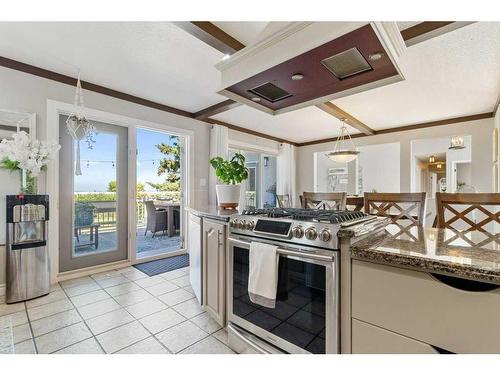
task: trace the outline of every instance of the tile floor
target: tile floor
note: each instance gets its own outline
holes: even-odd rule
[[[151,277],[132,267],[103,273],[62,282],[53,286],[49,295],[23,303],[7,305],[0,301],[0,317],[5,321],[9,319],[12,323],[12,333],[15,353],[27,354],[46,353],[96,354],[101,353],[136,354],[200,354],[204,353],[217,354],[230,354],[234,353],[227,345],[227,332],[204,312],[195,297],[189,283],[189,268],[184,268]]]

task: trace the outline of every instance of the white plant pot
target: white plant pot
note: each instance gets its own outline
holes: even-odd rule
[[[218,203],[219,206],[226,209],[236,209],[239,204],[240,194],[240,190],[241,184],[235,185],[230,185],[216,184],[216,191]]]

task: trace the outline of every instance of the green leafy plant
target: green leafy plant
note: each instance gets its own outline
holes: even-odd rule
[[[211,166],[215,169],[215,173],[218,179],[225,184],[236,184],[240,183],[248,178],[248,170],[245,164],[245,157],[241,153],[237,153],[229,160],[225,160],[221,157],[216,157],[211,159],[210,162]]]

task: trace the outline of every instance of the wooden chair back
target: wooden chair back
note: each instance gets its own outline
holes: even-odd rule
[[[408,220],[414,225],[423,225],[425,214],[425,210],[426,192],[420,193],[364,193],[364,205],[365,213],[381,216],[390,217],[393,222],[397,222],[401,220]]]
[[[303,192],[301,201],[302,205],[302,208],[320,209],[333,210],[346,210],[346,192],[319,193],[311,192]]]
[[[291,208],[291,203],[290,196],[287,194],[283,194],[285,195],[276,195],[276,198],[278,205],[279,208]]]
[[[354,196],[350,197],[348,196],[346,199],[346,207],[348,210],[355,211],[360,211],[363,209],[364,205],[364,197],[359,196],[359,197]]]
[[[436,193],[436,206],[437,228],[455,228],[454,224],[456,224],[460,221],[469,228],[462,228],[461,232],[480,231],[487,231],[486,225],[493,222],[500,223],[500,193]],[[470,215],[474,215],[473,219]]]

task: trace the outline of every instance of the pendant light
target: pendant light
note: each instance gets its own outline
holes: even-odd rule
[[[449,149],[457,150],[465,148],[464,139],[462,136],[455,136],[451,138],[450,143]]]
[[[85,116],[85,110],[83,96],[83,92],[80,79],[80,74],[79,72],[77,82],[74,99],[74,107],[73,111],[66,120],[66,126],[69,134],[77,143],[76,156],[75,175],[81,175],[80,156],[80,141],[85,140],[89,149],[92,149],[95,142],[96,128]]]
[[[333,152],[326,154],[329,159],[338,163],[347,163],[352,161],[356,159],[359,153],[356,149],[353,143],[350,135],[345,124],[346,120],[345,117],[341,119],[342,124],[341,128],[341,132],[338,138],[337,138]]]
[[[429,164],[431,164],[435,163],[435,156],[433,155],[429,157]]]

